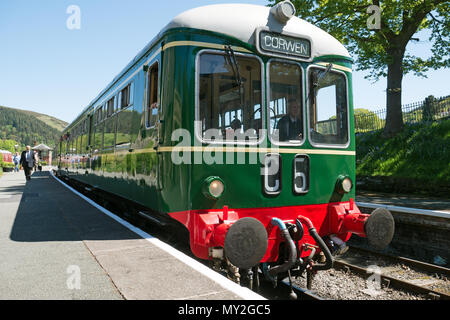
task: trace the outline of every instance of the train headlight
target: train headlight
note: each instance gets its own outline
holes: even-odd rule
[[[207,178],[206,178],[203,185],[203,194],[207,197],[211,199],[216,199],[220,198],[225,190],[225,185],[223,181],[220,177],[215,176],[211,176]]]
[[[340,193],[346,193],[350,192],[353,186],[353,183],[351,179],[346,175],[340,175],[338,178],[337,185],[336,183],[337,191]]]

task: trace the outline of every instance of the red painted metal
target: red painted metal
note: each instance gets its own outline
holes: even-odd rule
[[[226,235],[231,225],[239,219],[246,217],[252,217],[258,220],[265,226],[268,236],[268,247],[266,253],[261,262],[272,262],[277,260],[279,244],[283,241],[278,229],[270,223],[273,218],[278,218],[287,223],[295,224],[295,219],[300,215],[306,218],[301,220],[305,233],[299,244],[306,244],[317,245],[307,230],[313,225],[321,237],[334,234],[347,242],[352,233],[365,237],[364,225],[369,215],[362,214],[352,200],[348,202],[283,207],[261,208],[238,208],[231,209],[226,206],[222,209],[198,210],[193,210],[169,213],[171,217],[186,226],[190,233],[190,246],[193,253],[201,259],[209,259],[209,248],[216,247],[223,247]],[[302,256],[307,256],[310,252],[302,252]]]

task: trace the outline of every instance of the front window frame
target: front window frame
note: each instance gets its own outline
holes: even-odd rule
[[[318,69],[326,70],[326,66],[323,66],[315,64],[312,64],[307,67],[306,72],[306,93],[308,93],[307,110],[307,121],[308,139],[310,143],[313,147],[320,148],[335,148],[344,149],[348,148],[351,142],[351,138],[350,131],[351,127],[350,116],[349,86],[348,78],[346,73],[340,70],[333,68],[330,71],[330,72],[339,74],[344,76],[345,81],[346,97],[347,119],[347,142],[344,144],[331,144],[314,142],[311,137],[311,121],[310,117],[311,113],[311,97],[309,97],[310,87],[310,81],[309,77],[311,68]]]
[[[260,109],[261,119],[261,134],[259,134],[258,140],[251,141],[227,140],[212,140],[203,138],[200,117],[200,105],[199,101],[200,91],[200,56],[205,53],[216,54],[226,56],[226,52],[224,50],[202,49],[196,54],[195,73],[195,112],[194,131],[195,139],[203,144],[220,145],[260,145],[266,138],[266,117],[265,119],[266,112],[265,107],[266,103],[265,98],[266,97],[265,90],[265,73],[264,62],[258,55],[243,53],[235,51],[235,57],[243,57],[254,58],[259,62],[261,75],[261,105]]]
[[[305,106],[305,74],[304,69],[300,63],[296,61],[287,59],[272,58],[267,62],[266,79],[267,83],[266,102],[266,108],[267,118],[266,122],[267,130],[267,135],[271,143],[278,146],[293,146],[297,147],[301,146],[305,143],[306,139],[306,134],[307,128],[306,124],[307,120],[307,115],[304,114],[308,112]],[[301,72],[301,83],[300,81],[301,89],[301,100],[299,101],[302,114],[302,126],[303,131],[302,140],[297,143],[286,141],[277,141],[272,139],[272,134],[270,124],[270,103],[271,99],[270,94],[271,87],[270,72],[270,66],[273,61],[296,65],[300,68]]]

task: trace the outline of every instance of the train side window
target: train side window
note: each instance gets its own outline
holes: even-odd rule
[[[155,127],[157,119],[159,109],[158,96],[158,92],[159,70],[159,65],[157,61],[156,63],[151,66],[148,73],[147,101],[146,120],[146,124],[147,128]]]
[[[93,142],[93,138],[94,122],[94,116],[91,114],[89,114],[87,120],[87,128],[86,128],[88,136],[88,146],[92,147]]]
[[[343,73],[333,71],[327,72],[323,69],[317,68],[311,68],[309,74],[309,95],[310,99],[309,103],[310,123],[310,139],[313,144],[336,145],[343,145],[347,144],[349,140],[347,91],[346,78]]]
[[[132,83],[130,83],[120,91],[119,98],[119,105],[120,109],[122,109],[132,105]]]
[[[103,123],[100,123],[95,126],[94,138],[93,145],[94,153],[101,151],[103,146]]]
[[[82,139],[81,150],[81,154],[86,154],[86,152],[88,145],[88,137],[87,122],[88,118],[85,118],[82,123]]]
[[[106,106],[107,110],[107,117],[113,116],[111,115],[114,113],[115,107],[115,97],[114,97],[109,100],[108,101]]]
[[[102,106],[98,107],[98,108],[95,113],[95,124],[99,124],[103,119],[103,106]]]

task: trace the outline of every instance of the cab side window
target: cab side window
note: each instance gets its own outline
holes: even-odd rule
[[[149,128],[154,127],[156,124],[159,109],[158,92],[159,67],[158,62],[157,62],[151,66],[148,73],[147,99],[146,118],[146,126]]]

